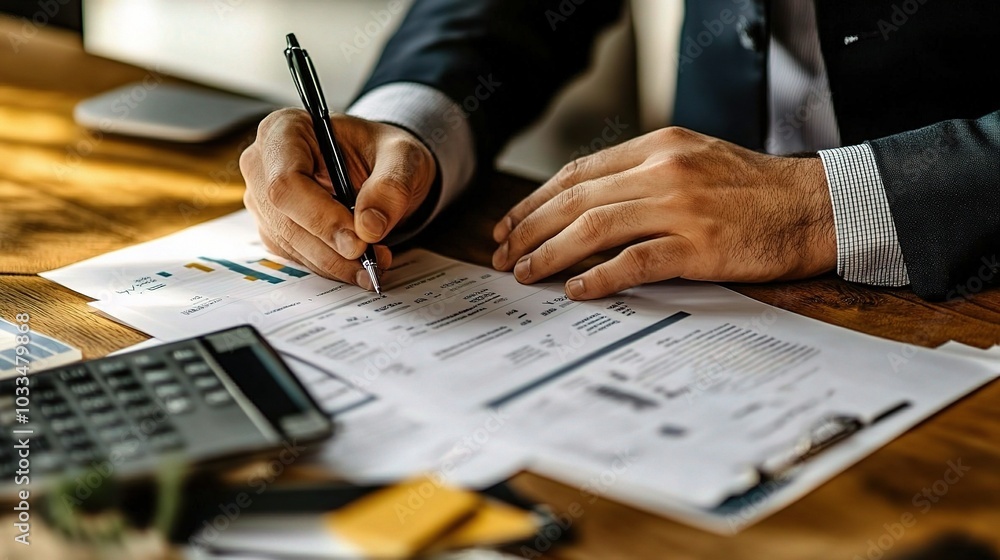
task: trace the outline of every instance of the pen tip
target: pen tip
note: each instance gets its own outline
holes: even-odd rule
[[[374,265],[371,261],[365,261],[363,265],[367,272],[371,281],[372,287],[378,295],[382,295],[381,287],[376,269]]]
[[[288,48],[299,48],[299,44],[296,38],[294,33],[290,33],[286,35],[286,42]]]

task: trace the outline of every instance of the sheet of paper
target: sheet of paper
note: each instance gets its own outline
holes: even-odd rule
[[[468,430],[482,438],[478,453],[494,448],[528,449],[536,469],[579,484],[582,476],[612,476],[608,493],[649,509],[690,519],[699,511],[703,527],[718,526],[718,505],[758,483],[757,466],[792,454],[811,430],[837,415],[869,423],[892,410],[896,412],[809,463],[769,504],[783,506],[958,397],[995,377],[997,368],[987,362],[870,337],[770,307],[714,285],[678,282],[634,289],[604,300],[583,303],[568,301],[559,285],[522,286],[509,275],[417,250],[397,256],[383,283],[388,291],[381,296],[312,275],[263,251],[246,213],[239,213],[174,235],[50,273],[46,276],[100,300],[93,305],[103,312],[168,340],[248,322],[258,327],[276,348],[371,394],[418,422],[458,426],[442,440],[427,440],[425,448],[445,449],[449,440]]]

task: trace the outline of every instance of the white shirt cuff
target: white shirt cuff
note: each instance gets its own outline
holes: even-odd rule
[[[882,180],[877,168],[874,155],[868,144],[819,151],[826,173],[833,208],[837,245],[837,273],[849,281],[881,286],[902,286],[910,283]]]
[[[432,151],[437,159],[441,184],[441,196],[431,214],[428,222],[460,195],[469,183],[474,173],[476,164],[472,131],[462,108],[443,93],[429,86],[416,83],[400,82],[381,86],[370,91],[355,102],[345,113],[353,116],[403,127],[418,136]],[[421,229],[425,224],[419,224],[416,229]]]

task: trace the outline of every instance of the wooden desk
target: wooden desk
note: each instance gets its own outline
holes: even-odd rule
[[[143,340],[144,335],[92,314],[85,299],[33,274],[153,238],[240,208],[243,188],[237,157],[254,132],[247,130],[207,146],[184,146],[95,135],[75,127],[70,114],[78,99],[145,77],[148,71],[84,55],[75,36],[43,28],[15,52],[10,42],[0,39],[0,316],[9,319],[16,313],[29,312],[32,327],[80,346],[88,359]],[[932,418],[778,514],[732,538],[718,537],[602,499],[592,503],[578,490],[526,473],[515,478],[517,488],[564,511],[583,511],[573,524],[579,540],[548,553],[557,558],[828,558],[865,558],[871,541],[890,545],[883,558],[891,558],[947,532],[960,532],[1000,547],[1000,413],[1000,383],[993,383]],[[986,292],[968,301],[929,305],[905,290],[873,290],[827,277],[804,282],[732,287],[764,302],[824,321],[900,341],[934,346],[952,338],[984,348],[1000,341],[1000,291]],[[476,214],[449,217],[426,237],[424,244],[444,254],[488,265],[493,245],[488,236],[493,221],[534,185],[512,177],[498,176],[476,191]],[[942,477],[951,460],[972,468],[925,514],[912,503],[913,497]],[[917,523],[896,538],[885,534],[906,512],[914,515]],[[21,24],[0,20],[0,38],[21,32]],[[3,532],[10,523],[3,521],[1,552],[13,547]]]

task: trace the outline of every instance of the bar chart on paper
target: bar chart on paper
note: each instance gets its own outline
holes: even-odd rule
[[[229,259],[201,256],[197,260],[169,266],[154,273],[144,274],[116,285],[115,293],[122,296],[139,295],[149,292],[183,286],[186,289],[208,289],[217,294],[224,287],[227,293],[247,293],[242,290],[250,283],[257,283],[274,285],[305,278],[312,274],[290,264],[283,264],[267,258],[245,259]]]

